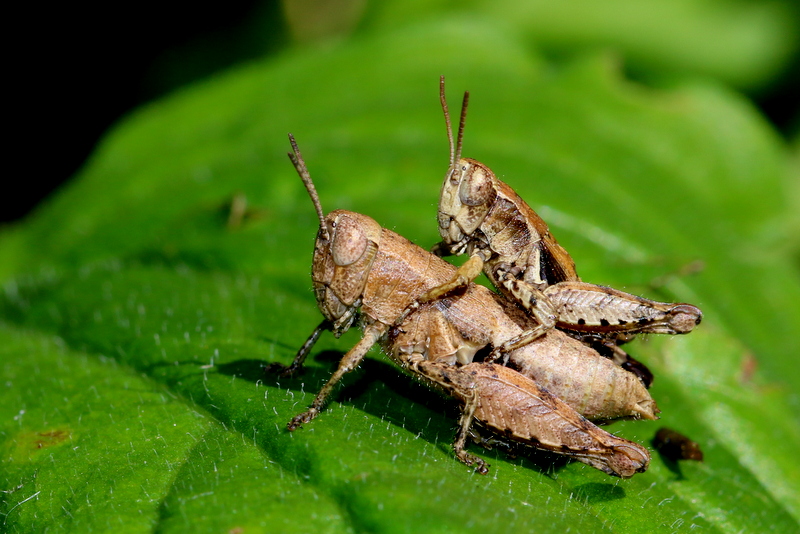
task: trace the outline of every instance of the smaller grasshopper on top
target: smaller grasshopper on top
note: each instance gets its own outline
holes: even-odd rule
[[[421,303],[435,300],[472,281],[483,271],[495,287],[505,296],[525,308],[538,324],[496,349],[493,355],[496,359],[530,342],[556,326],[591,344],[604,346],[612,352],[615,361],[637,373],[647,386],[653,377],[645,367],[630,358],[617,345],[638,333],[686,334],[701,322],[702,312],[693,305],[656,302],[607,287],[581,282],[571,257],[551,234],[546,223],[505,183],[498,179],[487,166],[473,159],[461,157],[463,135],[469,92],[464,94],[457,138],[455,144],[444,89],[444,77],[440,78],[440,99],[446,122],[450,149],[450,164],[442,187],[438,212],[439,229],[442,240],[433,250],[439,256],[469,254],[469,260],[459,268],[453,279],[422,296]]]

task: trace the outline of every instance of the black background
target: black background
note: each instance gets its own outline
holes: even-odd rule
[[[80,168],[104,132],[126,112],[181,85],[206,76],[239,61],[266,53],[285,42],[280,9],[276,2],[260,3],[254,0],[229,1],[216,7],[184,0],[164,2],[145,0],[92,6],[65,4],[17,8],[7,21],[11,29],[7,36],[5,85],[8,93],[7,150],[8,163],[0,203],[0,223],[19,219]]]

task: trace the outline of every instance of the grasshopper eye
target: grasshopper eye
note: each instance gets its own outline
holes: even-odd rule
[[[461,180],[462,175],[466,167],[464,166],[451,166],[448,172],[447,179],[452,186],[458,186]]]
[[[346,216],[340,216],[336,222],[331,245],[331,252],[335,263],[339,266],[345,266],[353,264],[363,256],[368,244],[368,239],[360,227],[358,222]]]
[[[476,206],[487,203],[489,200],[493,189],[490,178],[488,177],[485,169],[479,166],[473,166],[465,173],[465,178],[461,183],[459,190],[459,196],[462,203],[468,206]],[[467,165],[462,168],[467,169]]]

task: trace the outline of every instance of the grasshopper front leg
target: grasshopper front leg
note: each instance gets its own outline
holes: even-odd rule
[[[293,361],[289,366],[285,366],[279,363],[273,363],[267,366],[265,370],[268,373],[276,373],[282,377],[292,376],[303,367],[304,362],[308,354],[318,340],[324,330],[330,329],[331,323],[326,319],[319,324],[298,351]]]
[[[603,286],[575,281],[560,282],[540,289],[540,285],[516,278],[504,265],[497,265],[490,277],[509,298],[528,311],[537,324],[494,349],[491,359],[498,360],[509,353],[531,342],[556,326],[567,330],[596,333],[613,338],[617,334],[655,333],[670,334],[684,334],[690,332],[702,319],[702,312],[694,306],[687,304],[662,303]],[[457,271],[451,280],[429,290],[408,307],[398,320],[397,325],[422,304],[445,297],[457,289],[465,287],[477,277],[487,264],[482,251],[476,251]]]
[[[552,306],[549,301],[543,293],[530,284],[526,284],[524,288],[519,291],[520,298],[525,298],[528,304],[526,307],[537,322],[538,326],[507,342],[493,351],[496,359],[532,341],[554,327],[557,319]],[[485,260],[483,251],[476,251],[456,272],[450,281],[435,287],[426,292],[408,307],[395,323],[396,325],[401,324],[406,317],[423,304],[446,297],[456,290],[465,288],[479,276],[485,267]],[[509,284],[516,284],[517,280],[510,277]]]
[[[377,327],[373,325],[366,328],[362,339],[351,349],[347,352],[340,362],[338,368],[317,395],[310,408],[306,411],[296,416],[288,423],[287,427],[289,431],[293,431],[302,425],[311,421],[319,414],[333,388],[341,379],[345,374],[351,371],[359,365],[365,355],[384,333],[386,329],[381,327]],[[312,333],[312,338],[309,338],[309,342],[314,336]]]
[[[477,253],[472,256],[460,267],[449,281],[433,288],[429,290],[416,299],[410,304],[406,308],[394,323],[394,327],[402,324],[408,316],[424,304],[447,297],[454,291],[468,287],[481,273],[485,263],[481,253]],[[437,249],[438,245],[433,248],[439,256],[443,252]]]
[[[485,261],[480,252],[478,252],[470,257],[463,265],[459,267],[451,280],[428,291],[419,298],[418,302],[422,304],[436,300],[446,296],[457,289],[466,287],[476,279],[481,273],[484,267]]]

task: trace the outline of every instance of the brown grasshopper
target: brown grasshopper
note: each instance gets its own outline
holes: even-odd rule
[[[491,282],[502,294],[528,311],[537,323],[495,349],[495,357],[512,351],[555,327],[572,332],[575,337],[611,351],[617,363],[638,374],[648,387],[653,375],[616,345],[639,333],[685,334],[701,321],[702,312],[693,305],[656,302],[607,287],[581,282],[571,257],[552,235],[546,223],[505,183],[499,180],[487,166],[473,159],[461,157],[463,135],[469,92],[464,95],[457,139],[455,144],[444,89],[444,77],[440,78],[440,99],[446,122],[450,151],[450,164],[442,186],[438,215],[439,228],[442,240],[433,250],[439,256],[469,254],[469,258],[452,279],[422,296],[420,302],[432,301],[472,281],[483,271]]]
[[[626,478],[647,468],[650,454],[642,446],[604,432],[576,411],[595,418],[638,417],[655,418],[655,404],[637,379],[581,343],[556,330],[509,354],[511,362],[541,376],[551,389],[545,389],[532,378],[508,367],[475,361],[477,355],[519,334],[531,321],[525,314],[507,315],[504,311],[505,300],[483,287],[470,283],[462,290],[422,305],[398,324],[398,319],[420,296],[452,278],[456,268],[365,216],[340,209],[325,215],[307,169],[293,136],[289,135],[293,150],[289,155],[314,204],[320,223],[314,251],[312,278],[318,306],[325,317],[298,352],[292,364],[284,369],[284,375],[298,370],[323,330],[330,329],[338,338],[359,316],[364,336],[341,360],[337,369],[321,389],[309,409],[293,418],[286,427],[291,431],[316,418],[338,380],[358,365],[370,348],[379,341],[392,359],[406,370],[463,402],[459,428],[453,447],[458,459],[484,474],[489,465],[464,449],[474,419],[495,433],[530,446],[570,456],[607,473]],[[574,356],[561,361],[561,353]]]

